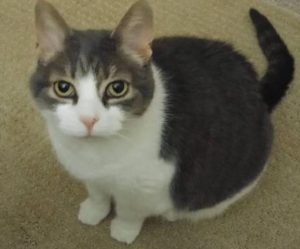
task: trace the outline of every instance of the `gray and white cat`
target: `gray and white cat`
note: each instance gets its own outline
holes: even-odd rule
[[[146,218],[152,216],[162,216],[172,221],[185,218],[194,220],[216,216],[247,193],[254,187],[264,168],[270,151],[272,139],[272,126],[270,120],[270,112],[283,96],[293,76],[294,62],[284,43],[268,20],[253,8],[250,13],[262,49],[269,63],[265,76],[260,80],[246,59],[226,43],[192,37],[173,37],[153,38],[152,11],[146,1],[139,1],[132,6],[114,30],[92,30],[80,31],[69,27],[53,6],[43,0],[36,4],[36,26],[38,45],[38,62],[31,79],[32,94],[47,124],[50,138],[60,162],[70,174],[85,183],[89,197],[81,203],[78,218],[85,224],[96,225],[107,216],[111,208],[111,201],[115,203],[116,215],[111,224],[111,236],[120,242],[132,243],[139,233]]]

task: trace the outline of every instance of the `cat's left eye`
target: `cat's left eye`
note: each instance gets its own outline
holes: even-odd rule
[[[118,81],[114,81],[109,84],[106,89],[106,94],[108,97],[115,98],[120,98],[124,96],[128,93],[129,87],[129,86],[128,82],[121,80],[116,80]]]
[[[53,83],[53,88],[55,93],[58,97],[65,98],[70,98],[74,96],[76,92],[75,93],[75,88],[72,84],[68,82],[63,80],[60,80]]]

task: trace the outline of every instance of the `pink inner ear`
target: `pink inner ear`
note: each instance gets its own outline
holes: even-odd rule
[[[44,32],[44,34],[41,34],[41,44],[43,44],[43,49],[49,50],[49,52],[59,52],[63,50],[64,41],[64,37],[58,32]]]
[[[44,22],[38,25],[38,29],[37,34],[40,46],[45,52],[54,53],[62,51],[64,46],[64,42],[67,34],[66,33],[63,26],[62,28],[59,24],[60,23],[56,23],[56,20],[53,20],[50,18],[42,21]]]

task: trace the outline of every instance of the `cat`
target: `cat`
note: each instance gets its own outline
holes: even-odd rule
[[[146,217],[160,216],[172,221],[183,219],[197,220],[219,215],[233,203],[253,189],[263,172],[270,152],[273,134],[270,114],[285,94],[293,77],[294,60],[283,41],[267,18],[254,9],[250,9],[250,16],[255,27],[260,46],[268,61],[268,67],[264,76],[259,80],[253,67],[244,56],[234,50],[232,46],[224,42],[185,36],[153,38],[153,16],[151,8],[145,0],[134,3],[114,30],[88,30],[82,31],[70,28],[55,8],[45,1],[39,0],[35,12],[38,57],[36,67],[30,81],[31,93],[47,125],[49,136],[59,161],[72,176],[84,183],[88,192],[88,198],[80,204],[78,219],[85,224],[96,225],[108,215],[114,202],[116,215],[111,224],[111,236],[118,241],[130,244],[137,238]]]

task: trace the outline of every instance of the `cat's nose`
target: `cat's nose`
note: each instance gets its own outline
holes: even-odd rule
[[[89,131],[91,130],[94,125],[94,124],[100,119],[96,117],[85,116],[81,116],[80,119],[82,123],[86,126]]]

